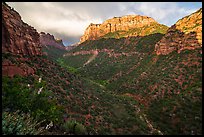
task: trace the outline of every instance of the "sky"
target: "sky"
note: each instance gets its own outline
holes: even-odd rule
[[[65,46],[79,42],[80,38],[84,33],[85,29],[87,28],[90,23],[99,24],[103,23],[106,20],[114,17],[118,17],[126,15],[142,15],[151,17],[161,24],[167,25],[169,27],[174,24],[180,19],[196,11],[202,7],[202,2],[5,2],[20,14],[23,21],[32,26],[39,32],[44,32],[52,34],[56,38],[62,39]]]

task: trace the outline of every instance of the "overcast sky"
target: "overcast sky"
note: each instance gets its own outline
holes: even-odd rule
[[[98,24],[110,18],[122,16],[132,14],[149,16],[153,18],[158,22],[165,25],[170,26],[174,24],[178,20],[183,17],[192,13],[202,7],[202,2],[7,2],[7,4],[15,9],[21,16],[23,21],[34,27],[39,32],[44,32],[49,33],[55,36],[55,38],[61,38],[66,46],[73,43],[78,42],[80,38],[84,33],[85,29],[87,28],[90,23],[94,23]]]

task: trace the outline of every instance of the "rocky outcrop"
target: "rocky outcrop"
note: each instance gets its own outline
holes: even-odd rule
[[[38,32],[32,27],[25,23],[21,20],[21,16],[14,10],[5,3],[2,3],[2,52],[5,53],[9,53],[21,55],[31,55],[29,56],[38,55],[42,55]]]
[[[173,51],[177,51],[179,54],[182,50],[186,49],[190,49],[201,48],[202,46],[202,8],[200,9],[194,13],[181,19],[178,21],[172,26],[169,29],[165,35],[155,46],[155,51],[157,55],[163,54],[164,55],[171,53]]]
[[[12,63],[12,62],[8,60],[4,60],[2,63],[2,74],[6,76],[13,77],[14,75],[18,75],[17,74],[22,76],[26,76],[34,74],[35,70],[35,69],[32,68],[22,63],[22,64],[19,65],[21,66],[17,66],[17,65]]]
[[[68,51],[73,49],[77,46],[67,46],[64,48]]]
[[[47,34],[43,32],[41,32],[40,35],[40,44],[42,45],[49,46],[53,46],[60,49],[65,49],[65,45],[64,47],[63,43],[61,39],[55,39],[54,36],[48,33]]]
[[[57,43],[63,46],[64,46],[62,39],[55,39]]]
[[[39,35],[37,31],[32,27],[25,23],[21,20],[21,16],[14,10],[5,3],[2,3],[2,54],[3,54],[2,59],[2,75],[4,75],[12,77],[17,74],[23,76],[32,75],[35,73],[35,69],[31,67],[29,67],[24,61],[24,63],[18,60],[28,60],[28,58],[38,55],[42,55],[42,50],[40,44]],[[3,56],[7,56],[6,59]]]
[[[153,24],[158,24],[154,19],[146,16],[132,15],[128,15],[126,16],[120,17],[116,17],[107,20],[101,24],[95,24],[91,23],[87,28],[85,31],[84,35],[80,38],[80,43],[81,43],[87,40],[95,40],[111,32],[122,31],[129,31],[132,29],[137,28],[141,28],[150,26]],[[125,36],[143,36],[146,34],[142,32],[143,33],[139,33],[127,35]],[[156,30],[155,29],[153,26],[150,31],[152,32]],[[167,26],[164,27],[168,28]]]
[[[68,51],[71,50],[75,48],[79,45],[79,42],[77,42],[70,45],[68,45],[64,48]]]
[[[106,49],[98,50],[100,49],[97,49],[93,50],[83,50],[76,52],[69,52],[64,54],[63,57],[67,56],[71,56],[84,55],[91,54],[95,55],[97,54],[98,56],[98,53],[104,53],[108,54],[109,57],[114,57],[116,58],[122,56],[131,56],[137,54],[142,54],[144,53],[134,52],[118,52],[118,53],[113,50],[115,49]]]

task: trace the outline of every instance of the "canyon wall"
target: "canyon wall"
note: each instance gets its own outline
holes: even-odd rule
[[[179,54],[182,50],[186,49],[190,49],[201,48],[202,46],[202,8],[200,9],[194,13],[179,20],[174,25],[170,27],[165,35],[155,46],[155,51],[157,55],[161,55],[159,54],[165,55],[170,53],[173,51],[177,51]]]
[[[49,46],[53,46],[57,48],[64,49],[65,49],[65,45],[64,47],[63,43],[61,39],[54,39],[56,38],[52,35],[48,33],[46,34],[45,32],[41,32],[40,35],[40,44],[42,45]]]
[[[24,61],[28,61],[30,56],[42,55],[42,48],[40,44],[39,36],[38,32],[34,28],[27,24],[22,21],[21,17],[18,13],[5,3],[2,3],[2,55],[2,75],[13,77],[14,75],[18,75],[25,76],[34,74],[36,69],[29,66],[25,63],[20,63],[20,65],[18,60]],[[12,57],[12,56],[8,54],[12,54],[16,57]],[[26,55],[27,57],[24,56]]]
[[[128,16],[116,17],[112,18],[105,21],[101,24],[95,24],[91,23],[86,29],[83,36],[80,39],[80,43],[81,43],[87,40],[95,40],[100,37],[103,36],[108,33],[118,31],[128,31],[135,28],[141,28],[146,26],[150,26],[153,23],[158,24],[154,19],[146,16],[134,15],[126,15]],[[136,35],[137,37],[137,34]]]
[[[14,10],[5,3],[2,3],[2,52],[5,53],[9,53],[21,55],[32,55],[30,56],[37,55],[42,55],[41,47],[40,45],[39,36],[38,32],[34,28],[29,25],[25,23],[21,20],[21,16]]]

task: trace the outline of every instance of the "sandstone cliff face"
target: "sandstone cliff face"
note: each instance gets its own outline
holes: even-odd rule
[[[38,32],[32,27],[22,21],[20,15],[5,3],[2,3],[2,52],[5,53],[11,53],[21,55],[31,55],[29,56],[36,55],[42,55]]]
[[[38,55],[42,55],[42,52],[39,39],[39,35],[37,31],[32,27],[22,21],[20,15],[5,3],[2,3],[2,55],[2,74],[8,76],[12,77],[17,74],[23,76],[31,75],[35,73],[35,68],[33,68],[29,66],[21,61],[19,60],[24,60],[29,61],[29,59],[32,56]],[[7,56],[5,60],[5,55]],[[26,58],[27,55],[27,57],[29,56],[29,58]]]
[[[18,65],[12,63],[12,62],[8,60],[4,60],[2,63],[2,74],[6,76],[13,77],[15,75],[19,75],[24,76],[31,75],[35,73],[35,69],[26,65],[22,63],[22,65],[21,63],[19,67]]]
[[[202,47],[202,8],[200,9],[194,13],[181,19],[178,21],[171,27],[169,29],[165,35],[155,46],[155,50],[157,55],[163,54],[164,55],[171,53],[171,52],[176,50],[179,54],[182,50],[187,49],[193,49]]]
[[[106,20],[106,21],[101,24],[95,24],[91,23],[87,28],[85,31],[84,35],[80,38],[80,43],[81,43],[87,40],[95,40],[100,37],[111,32],[120,31],[128,31],[135,28],[141,28],[146,26],[150,26],[152,24],[158,24],[155,20],[151,18],[146,16],[132,15],[126,15],[128,16],[119,17],[115,17],[111,19]],[[141,36],[146,35],[142,33],[140,34],[134,34],[131,36]],[[155,30],[149,30],[153,32]],[[152,29],[154,29],[153,27]],[[128,34],[127,36],[129,36]]]
[[[48,33],[47,34],[43,32],[41,32],[40,35],[40,43],[41,45],[50,46],[54,46],[61,49],[65,49],[65,46],[63,44],[61,39],[55,39],[54,36]]]

